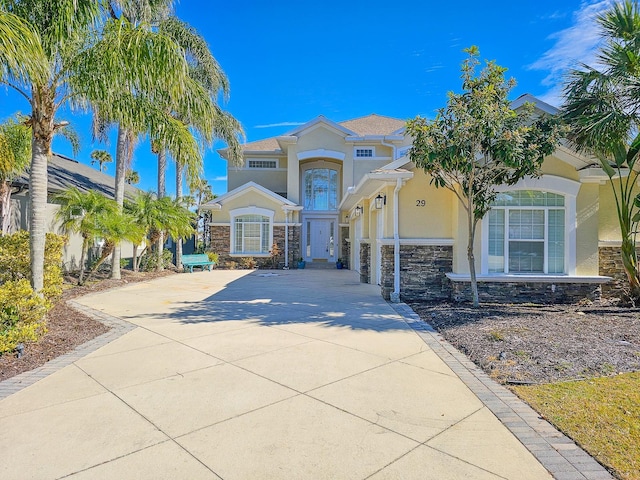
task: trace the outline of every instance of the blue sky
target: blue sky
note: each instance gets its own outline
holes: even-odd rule
[[[177,15],[197,29],[206,39],[230,80],[231,97],[224,105],[243,125],[249,142],[281,134],[322,114],[337,122],[374,113],[405,119],[418,115],[432,117],[437,109],[445,106],[447,91],[460,89],[460,64],[465,57],[464,48],[477,44],[483,59],[494,60],[518,81],[511,97],[530,93],[552,104],[560,105],[561,78],[564,71],[580,62],[593,63],[593,52],[599,38],[592,18],[611,4],[610,0],[513,1],[495,0],[490,2],[413,0],[391,2],[387,0],[257,1],[181,0],[176,7]],[[76,159],[89,164],[92,149],[107,149],[115,156],[115,142],[108,145],[92,143],[89,115],[61,110],[59,117],[70,121],[81,136],[82,150]],[[156,190],[156,161],[146,141],[136,149],[133,168],[143,177],[138,187],[148,190]],[[204,174],[218,195],[226,191],[226,163],[214,150],[206,151]],[[12,92],[0,86],[0,121],[19,111],[29,113],[28,103]],[[64,140],[54,140],[54,151],[72,157],[71,148]],[[175,192],[173,170],[168,173],[168,193]],[[109,165],[108,173],[113,174],[115,166]]]

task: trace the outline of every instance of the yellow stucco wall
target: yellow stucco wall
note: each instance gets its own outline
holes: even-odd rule
[[[274,222],[278,223],[285,222],[285,214],[282,209],[281,204],[267,197],[261,193],[254,191],[247,191],[227,201],[222,206],[221,210],[213,210],[213,223],[228,223],[230,220],[230,211],[239,208],[253,206],[274,211]]]
[[[619,224],[616,207],[615,199],[611,183],[607,181],[605,184],[599,186],[600,206],[600,213],[598,235],[599,240],[605,242],[619,242],[621,241]],[[633,191],[633,196],[640,194],[640,188],[636,182]],[[617,182],[620,180],[614,179],[613,182]]]
[[[274,192],[287,192],[287,171],[251,169],[241,169],[228,174],[227,188],[230,191],[252,181]]]
[[[579,179],[579,174],[573,166],[563,161],[552,155],[546,157],[542,165],[541,170],[543,174],[554,175],[565,178],[578,181]]]
[[[443,188],[437,188],[430,184],[430,178],[421,169],[415,169],[413,178],[406,183],[399,192],[399,232],[401,238],[451,238],[453,234],[452,215],[452,202],[457,200],[451,191]],[[393,186],[390,190],[392,199],[390,207],[393,208]],[[424,206],[420,206],[424,200]]]
[[[594,184],[586,183],[581,185],[576,201],[576,275],[598,275],[598,234],[599,212],[599,184]]]

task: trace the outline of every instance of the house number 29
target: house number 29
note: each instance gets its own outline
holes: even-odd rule
[[[419,207],[425,207],[426,203],[427,202],[423,199],[420,199],[416,200],[416,206]]]

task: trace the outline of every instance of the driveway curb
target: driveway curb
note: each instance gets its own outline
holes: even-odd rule
[[[448,342],[427,323],[421,320],[408,304],[402,303],[388,303],[425,342],[455,373],[467,386],[557,480],[614,480],[613,476],[600,464],[568,437],[561,433],[534,410],[505,387],[497,383]]]
[[[37,368],[20,374],[0,382],[0,400],[9,396],[27,387],[69,365],[136,328],[137,326],[118,318],[88,307],[72,300],[67,302],[69,306],[98,321],[110,328],[107,332],[78,346],[74,349],[56,358]]]

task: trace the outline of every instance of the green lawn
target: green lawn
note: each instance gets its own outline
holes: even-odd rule
[[[571,438],[600,462],[616,472],[619,478],[627,480],[640,480],[640,371],[611,377],[596,378],[583,381],[564,382],[534,386],[513,387],[515,392],[548,420]]]

